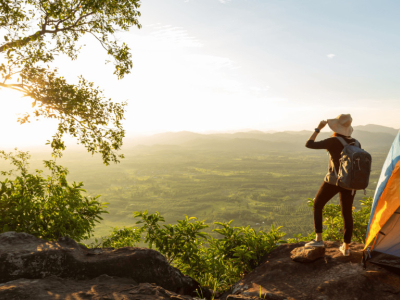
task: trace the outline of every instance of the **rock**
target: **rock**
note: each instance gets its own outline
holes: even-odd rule
[[[321,258],[325,256],[325,248],[321,247],[315,247],[307,248],[303,247],[299,247],[294,249],[291,251],[291,259],[294,261],[307,263],[309,262],[313,262],[319,258]]]
[[[232,299],[256,299],[253,293],[261,286],[262,290],[281,299],[287,299],[306,300],[310,299],[329,300],[361,300],[365,299],[372,300],[389,300],[400,299],[400,276],[373,264],[368,264],[367,270],[363,269],[361,263],[364,244],[350,243],[351,253],[349,257],[344,257],[339,250],[340,243],[332,242],[325,242],[325,257],[306,264],[299,264],[291,259],[291,254],[294,249],[304,246],[304,243],[286,244],[279,246],[265,257],[259,266],[234,285],[230,293],[235,295],[224,294],[221,300]]]
[[[153,283],[162,288],[181,295],[196,295],[195,291],[201,287],[193,278],[183,275],[180,271],[169,265],[164,256],[154,250],[143,248],[126,247],[115,250],[111,249],[88,249],[77,244],[74,240],[67,238],[61,238],[56,242],[49,242],[25,233],[7,232],[0,234],[0,283],[18,280],[36,279],[40,279],[53,275],[59,278],[66,278],[80,280],[92,279],[104,274],[114,276],[128,278],[138,283]],[[204,289],[202,293],[209,297],[209,291]]]
[[[0,285],[0,299],[5,299],[9,300],[16,299],[42,300],[65,299],[72,299],[79,300],[83,299],[104,300],[108,299],[141,300],[192,300],[192,297],[177,294],[150,283],[137,283],[131,279],[103,275],[93,279],[87,280],[78,280],[64,279],[53,275],[43,279],[20,279],[8,282]]]

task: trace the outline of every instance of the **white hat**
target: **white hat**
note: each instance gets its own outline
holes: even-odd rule
[[[351,136],[353,129],[351,125],[352,121],[352,118],[350,114],[342,114],[337,117],[338,118],[332,119],[328,119],[327,121],[330,128],[336,133],[346,136]]]

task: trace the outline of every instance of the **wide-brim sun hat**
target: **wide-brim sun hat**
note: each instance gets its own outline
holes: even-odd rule
[[[352,118],[350,114],[342,114],[340,115],[334,119],[327,119],[328,125],[332,130],[333,132],[346,136],[351,136],[351,135],[353,131],[353,127],[351,126],[352,120]]]

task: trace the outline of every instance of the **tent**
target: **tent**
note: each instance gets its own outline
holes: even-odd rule
[[[372,206],[371,213],[366,236],[365,250],[370,246],[369,250],[375,251],[400,257],[400,131],[394,141],[384,164],[382,170],[376,189]]]

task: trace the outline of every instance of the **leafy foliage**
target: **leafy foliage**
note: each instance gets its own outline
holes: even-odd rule
[[[78,57],[81,47],[81,37],[88,35],[97,40],[114,62],[115,69],[114,74],[120,79],[130,72],[132,61],[128,46],[124,43],[119,43],[114,35],[118,31],[126,31],[134,26],[141,28],[138,20],[140,0],[59,0],[55,1],[45,0],[0,0],[0,31],[5,33],[2,42],[0,39],[0,55],[3,55],[4,62],[0,64],[0,72],[2,79],[0,87],[14,89],[33,99],[32,107],[36,107],[33,113],[34,117],[44,117],[58,120],[59,124],[57,131],[50,142],[54,155],[61,156],[61,151],[65,149],[63,135],[67,133],[77,138],[92,154],[98,152],[102,154],[104,163],[117,162],[122,156],[114,153],[121,148],[124,131],[121,124],[125,110],[125,103],[117,104],[105,99],[101,91],[81,76],[78,84],[72,84],[57,75],[58,70],[50,67],[57,55],[65,55],[74,60]],[[32,117],[28,114],[18,120],[21,124],[29,121]]]
[[[105,208],[106,203],[102,203],[98,201],[99,196],[93,197],[82,196],[84,191],[82,182],[69,184],[66,177],[69,171],[53,161],[44,161],[44,165],[50,171],[50,175],[44,177],[41,170],[37,170],[32,174],[28,172],[30,154],[26,152],[19,152],[15,155],[0,150],[0,158],[10,159],[19,174],[13,181],[8,178],[0,182],[0,232],[13,231],[30,233],[38,237],[56,241],[59,237],[68,236],[78,241],[90,238],[97,221],[102,219],[101,214],[106,213]],[[14,170],[6,172],[2,171],[1,175],[13,176]]]
[[[285,234],[279,231],[281,227],[275,228],[273,224],[269,233],[265,233],[264,231],[257,231],[249,226],[245,227],[230,227],[231,221],[227,222],[217,222],[213,223],[223,227],[221,228],[213,230],[222,235],[224,239],[219,239],[213,240],[216,249],[223,249],[224,256],[232,259],[236,266],[240,266],[242,270],[246,273],[257,266],[258,264],[265,255],[275,248],[276,243],[285,243],[281,239]]]
[[[176,225],[167,224],[162,227],[157,222],[164,222],[164,218],[160,216],[157,212],[154,214],[150,214],[147,211],[143,212],[134,212],[135,217],[139,217],[143,220],[137,222],[137,224],[143,223],[143,229],[147,231],[145,242],[148,243],[151,249],[154,245],[157,250],[164,254],[169,262],[179,261],[179,265],[186,266],[186,265],[191,266],[195,265],[197,261],[201,259],[200,250],[202,243],[201,241],[207,239],[208,235],[200,230],[209,227],[202,221],[196,221],[196,218],[192,217],[190,218],[186,216],[184,220],[178,220]]]
[[[208,238],[208,247],[204,249],[203,264],[203,268],[196,272],[188,268],[187,273],[191,276],[197,279],[202,283],[210,288],[217,284],[218,290],[223,291],[230,289],[238,280],[257,266],[265,255],[274,249],[281,243],[286,243],[282,239],[285,233],[281,232],[279,227],[275,228],[272,224],[269,232],[255,230],[249,226],[245,227],[231,227],[232,221],[227,222],[215,222],[215,224],[221,227],[213,230],[223,236],[220,239]]]
[[[373,201],[373,197],[364,197],[363,200],[360,200],[362,208],[359,210],[353,210],[353,223],[354,221],[353,230],[353,234],[355,241],[362,243],[366,243],[366,236],[368,225],[370,218]]]

